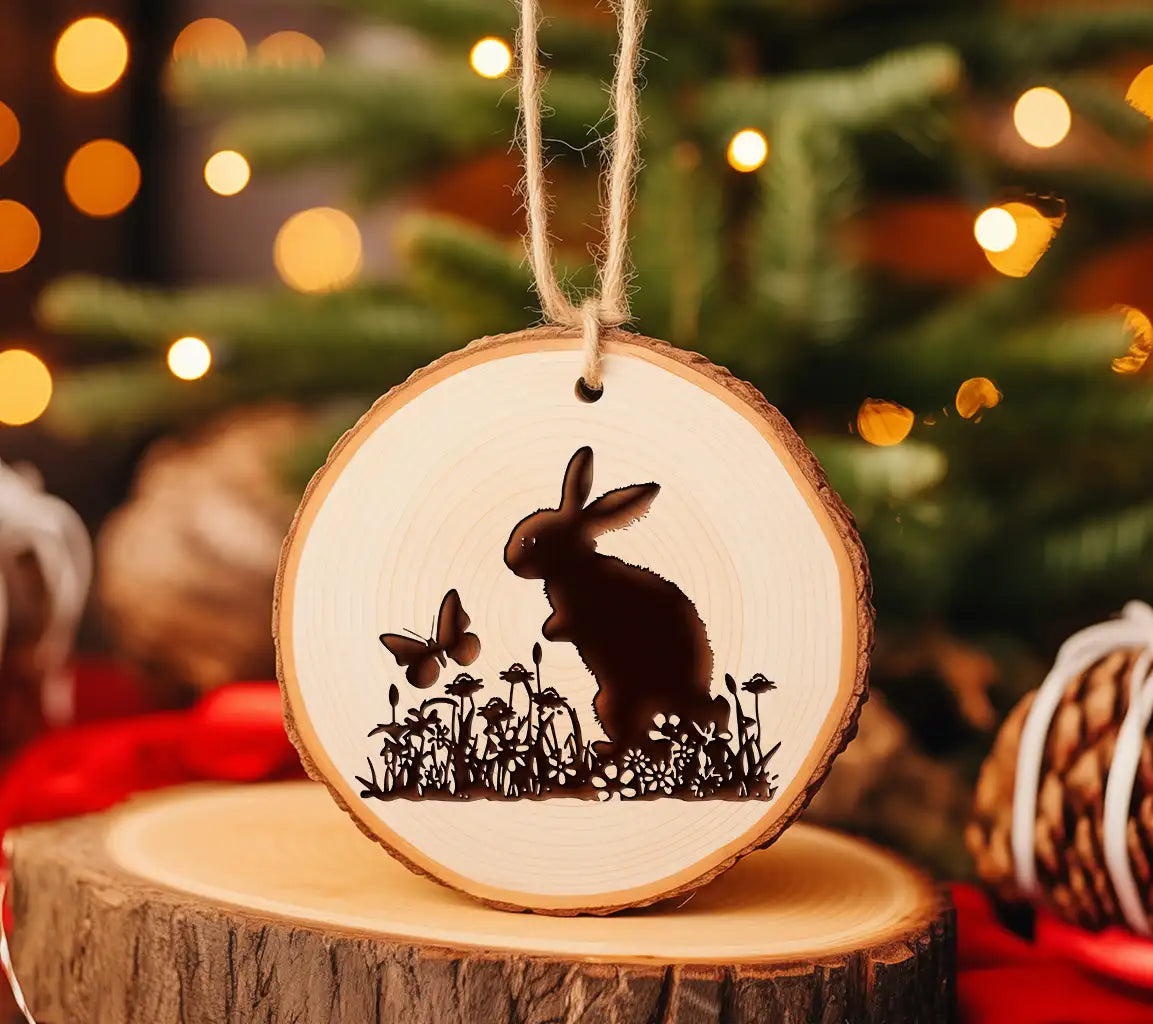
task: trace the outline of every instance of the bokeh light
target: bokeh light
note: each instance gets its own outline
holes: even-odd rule
[[[487,37],[477,42],[470,51],[470,64],[474,71],[483,77],[493,79],[505,76],[512,64],[512,51],[506,42],[496,37]]]
[[[39,224],[36,218],[26,206],[14,200],[5,199],[0,201],[0,273],[11,272],[19,269],[28,263],[37,251],[41,237]]]
[[[0,101],[0,165],[4,164],[17,150],[20,140],[20,125],[15,113],[5,104]]]
[[[992,380],[985,377],[974,377],[963,382],[958,389],[955,400],[955,406],[959,414],[966,419],[973,419],[986,409],[991,409],[1000,403],[1003,396]]]
[[[1001,208],[1011,215],[1015,224],[1016,234],[1010,245],[999,251],[986,249],[984,253],[987,260],[997,271],[1007,276],[1019,278],[1025,277],[1036,265],[1047,250],[1064,220],[1064,213],[1054,217],[1048,217],[1035,207],[1027,203],[1014,201],[1003,204]]]
[[[138,192],[141,178],[139,165],[131,151],[121,143],[110,139],[97,139],[83,145],[71,157],[65,171],[65,190],[72,203],[81,211],[93,217],[108,217],[118,214],[130,204]]]
[[[262,65],[283,67],[296,66],[318,66],[323,62],[325,55],[323,47],[316,40],[304,33],[292,30],[274,32],[257,44],[255,56],[257,63]]]
[[[206,162],[204,170],[204,179],[211,190],[222,196],[232,196],[243,190],[250,180],[250,166],[244,156],[233,150],[222,150],[213,154]]]
[[[1017,240],[1017,224],[1012,214],[1002,206],[987,208],[978,215],[974,223],[974,235],[981,248],[989,252],[1001,252],[1007,250]]]
[[[211,365],[212,359],[211,348],[201,339],[194,336],[186,336],[177,340],[169,347],[167,355],[167,364],[173,375],[182,380],[190,381],[199,379],[207,373]]]
[[[241,33],[230,23],[222,19],[210,17],[195,20],[186,26],[178,35],[173,45],[172,56],[175,61],[188,60],[204,65],[234,65],[243,63],[247,55],[247,46]]]
[[[861,404],[857,416],[857,430],[860,436],[869,443],[879,446],[890,446],[900,443],[908,436],[913,426],[915,417],[913,412],[899,403],[884,399],[866,398]]]
[[[46,365],[38,357],[24,349],[13,348],[0,352],[0,423],[11,426],[20,426],[34,421],[45,411],[51,399],[53,387],[51,375]]]
[[[1153,65],[1149,65],[1140,71],[1131,82],[1126,93],[1126,100],[1129,104],[1149,118],[1153,119]]]
[[[356,224],[348,214],[334,208],[320,207],[302,211],[289,218],[283,225],[276,236],[273,255],[276,268],[282,279],[291,287],[301,292],[322,292],[336,290],[349,285],[358,275],[362,260],[362,241]]]
[[[1124,306],[1120,308],[1124,315],[1124,326],[1131,336],[1128,352],[1123,356],[1114,359],[1111,364],[1114,372],[1125,375],[1131,375],[1140,372],[1146,365],[1153,350],[1153,324],[1145,313],[1134,307]]]
[[[101,17],[83,17],[70,24],[61,34],[55,47],[54,62],[57,75],[64,84],[75,91],[88,94],[101,92],[113,86],[123,76],[128,60],[128,45],[123,33],[113,22]]]
[[[1025,142],[1037,148],[1049,148],[1055,146],[1065,138],[1071,128],[1071,111],[1064,97],[1054,89],[1046,87],[1034,87],[1022,94],[1015,104],[1013,115],[1014,124],[1018,133]]]
[[[727,152],[727,158],[731,167],[742,172],[751,172],[760,168],[766,161],[769,149],[766,137],[760,132],[753,129],[746,129],[736,133],[730,141]]]

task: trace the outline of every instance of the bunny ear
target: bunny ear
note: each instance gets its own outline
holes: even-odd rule
[[[567,466],[562,487],[560,510],[574,513],[582,509],[591,491],[593,471],[593,453],[591,447],[585,445],[574,453]]]
[[[611,490],[593,501],[582,513],[581,521],[592,537],[627,526],[644,516],[660,490],[660,484],[646,483]]]

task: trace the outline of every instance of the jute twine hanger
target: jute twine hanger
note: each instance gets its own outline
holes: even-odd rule
[[[597,288],[577,306],[558,283],[552,258],[552,242],[548,231],[549,202],[544,174],[541,114],[543,79],[537,36],[540,19],[539,0],[520,0],[521,19],[519,32],[521,135],[524,159],[524,188],[528,228],[527,247],[543,312],[548,320],[561,326],[581,329],[584,343],[584,365],[576,390],[587,400],[595,400],[603,391],[603,329],[621,326],[631,319],[628,290],[630,275],[628,229],[639,157],[638,78],[641,42],[647,11],[646,0],[614,0],[619,34],[612,94],[613,134],[602,144],[609,161],[603,204],[604,242],[597,261]]]

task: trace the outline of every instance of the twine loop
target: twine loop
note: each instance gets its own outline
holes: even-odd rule
[[[597,280],[595,293],[576,305],[557,281],[552,258],[552,243],[548,228],[549,203],[543,165],[542,112],[543,73],[539,56],[538,33],[540,18],[539,0],[520,0],[521,17],[518,44],[520,63],[520,125],[524,164],[524,185],[527,222],[527,247],[542,311],[550,322],[580,330],[584,343],[584,365],[578,389],[583,385],[598,397],[603,388],[603,330],[626,324],[631,318],[628,293],[631,270],[628,248],[628,228],[639,161],[639,76],[642,33],[647,12],[645,0],[614,0],[619,36],[612,91],[612,113],[615,123],[612,135],[602,144],[608,166],[603,199],[604,243],[596,262]]]

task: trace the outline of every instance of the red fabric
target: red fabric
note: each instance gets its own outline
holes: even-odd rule
[[[1153,1020],[1153,992],[1127,988],[1115,981],[1094,975],[1031,944],[1004,929],[996,919],[985,896],[973,886],[959,885],[952,887],[958,914],[958,944],[960,1020],[965,1024],[1150,1024]]]
[[[103,810],[138,792],[199,780],[248,782],[299,777],[302,773],[296,753],[284,731],[278,687],[273,682],[234,683],[209,693],[194,707],[185,711],[153,711],[117,719],[81,724],[49,732],[26,746],[0,773],[0,838],[9,827]],[[111,672],[107,665],[82,665],[77,672],[76,705],[79,719],[102,707],[95,692],[112,693],[119,707],[134,710],[147,704],[125,675]]]
[[[29,744],[0,774],[0,836],[12,826],[102,810],[137,792],[194,781],[257,781],[296,777],[302,774],[296,753],[286,737],[282,722],[279,690],[274,683],[237,683],[209,693],[192,710],[177,712],[144,712],[148,703],[129,677],[105,664],[91,663],[79,666],[76,705],[80,725],[50,733]],[[984,895],[973,886],[957,885],[953,890],[958,912],[959,999],[961,1024],[1153,1024],[1153,992],[1142,992],[1087,973],[1007,931],[995,918]],[[127,716],[109,719],[111,707]]]

